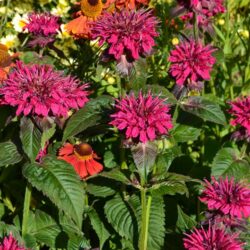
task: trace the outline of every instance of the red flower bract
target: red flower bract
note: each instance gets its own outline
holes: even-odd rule
[[[30,21],[24,27],[24,29],[28,29],[28,31],[34,35],[39,35],[46,36],[55,35],[60,26],[58,22],[59,18],[56,16],[52,15],[49,13],[30,13],[28,17],[28,21]]]
[[[120,130],[124,130],[127,138],[138,140],[144,143],[148,141],[153,141],[158,136],[167,134],[168,130],[172,128],[171,116],[168,114],[169,110],[169,106],[162,101],[159,97],[153,97],[150,92],[145,96],[140,92],[138,98],[133,94],[124,98],[117,102],[116,106],[117,112],[111,115],[113,120],[110,124],[114,125]]]
[[[84,143],[77,145],[73,145],[69,143],[67,143],[59,150],[59,154],[58,158],[63,160],[67,162],[73,166],[76,172],[81,178],[85,178],[92,175],[99,173],[103,169],[103,165],[94,160],[99,158],[98,157],[93,151],[90,145],[86,143]]]
[[[171,62],[170,70],[170,74],[175,78],[178,85],[182,85],[188,82],[186,81],[191,79],[191,82],[196,82],[200,80],[210,80],[210,72],[212,69],[213,65],[217,60],[211,55],[215,50],[209,45],[204,47],[200,42],[190,41],[188,42],[184,42],[179,45],[177,45],[175,49],[170,52],[170,56],[168,60]]]
[[[116,60],[120,60],[122,55],[125,55],[134,60],[138,59],[140,56],[150,52],[155,43],[153,38],[159,35],[156,31],[157,19],[153,16],[151,11],[147,11],[143,9],[141,9],[137,11],[131,11],[123,10],[119,12],[110,13],[106,13],[97,20],[93,25],[92,31],[92,35],[93,39],[100,38],[99,44],[101,45],[105,42],[109,44],[108,54],[113,55]]]
[[[222,213],[226,215],[228,214],[239,218],[246,217],[250,216],[250,189],[246,187],[239,183],[235,182],[233,178],[229,181],[228,176],[225,180],[221,178],[217,181],[213,176],[212,179],[212,184],[205,179],[205,189],[202,193],[200,199],[203,202],[207,204],[210,210],[217,210]]]
[[[231,122],[232,125],[235,126],[239,125],[240,126],[246,129],[250,137],[250,96],[242,98],[238,98],[237,100],[230,102],[231,108],[229,111],[230,114],[235,117]]]
[[[7,79],[4,82],[0,89],[0,95],[2,95],[2,103],[12,106],[17,107],[16,115],[20,115],[22,113],[26,116],[30,114],[37,115],[45,117],[50,116],[62,117],[67,117],[68,111],[71,109],[77,109],[83,107],[88,100],[87,96],[88,92],[84,89],[89,85],[85,84],[80,86],[80,82],[76,79],[70,76],[64,76],[62,72],[53,70],[52,66],[46,65],[26,65],[19,61],[16,65],[14,71],[9,74]]]
[[[11,233],[10,235],[5,237],[3,240],[2,244],[0,244],[0,250],[25,250],[25,248],[18,246],[18,244],[16,240],[12,235]]]
[[[186,234],[186,238],[184,238],[184,248],[190,250],[242,250],[243,243],[242,243],[237,240],[238,234],[227,234],[224,230],[217,228],[214,226],[209,225],[209,227],[206,231],[204,228],[199,229],[195,229],[190,235]]]

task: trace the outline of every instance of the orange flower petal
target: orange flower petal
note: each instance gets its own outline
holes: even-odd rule
[[[93,175],[99,173],[103,168],[102,164],[99,163],[93,159],[91,159],[87,161],[86,162],[87,171],[88,171],[90,175]]]
[[[59,156],[68,155],[72,154],[74,152],[74,148],[72,144],[68,143],[65,143],[63,147],[59,149]]]
[[[81,15],[80,16],[74,19],[67,24],[65,26],[66,31],[70,34],[76,37],[81,38],[89,38],[91,33],[90,31],[90,27],[89,22],[93,20],[92,18],[89,18],[85,16]]]
[[[86,161],[78,161],[78,168],[77,172],[81,178],[84,178],[88,176],[87,168],[86,163]]]

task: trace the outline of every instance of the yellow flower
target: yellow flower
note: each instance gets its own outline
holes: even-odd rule
[[[20,32],[25,32],[25,33],[28,31],[23,29],[26,25],[28,22],[28,18],[27,14],[25,14],[22,16],[19,14],[17,12],[11,22],[15,30],[15,31]]]
[[[179,43],[179,39],[175,37],[172,39],[172,44],[174,45],[178,45]]]
[[[58,16],[62,16],[66,14],[67,14],[70,9],[69,3],[67,1],[63,0],[59,0],[57,6],[54,8],[52,8],[51,13]]]
[[[239,28],[238,32],[242,37],[248,39],[249,37],[249,31],[248,30],[240,29]]]
[[[223,26],[225,24],[225,20],[223,19],[219,19],[218,22],[219,25]]]
[[[110,84],[114,84],[116,80],[114,77],[110,76],[109,78],[108,76],[107,82]]]
[[[5,36],[7,37],[3,37],[0,39],[0,43],[4,45],[9,49],[11,49],[17,47],[19,44],[19,40],[17,36],[15,35],[10,35],[12,34]]]

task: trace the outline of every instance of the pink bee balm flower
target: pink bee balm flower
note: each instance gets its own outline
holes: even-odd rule
[[[250,96],[247,97],[239,98],[237,100],[230,102],[231,108],[229,111],[230,114],[235,117],[231,122],[231,125],[236,126],[238,125],[246,129],[250,137]]]
[[[165,104],[163,100],[158,97],[153,97],[150,92],[146,95],[144,95],[140,92],[138,98],[133,94],[124,98],[117,102],[116,106],[117,112],[112,115],[111,116],[113,120],[110,124],[114,125],[120,130],[125,130],[126,138],[130,138],[145,143],[148,141],[153,141],[158,136],[167,134],[168,130],[172,128],[171,116],[168,114],[169,110],[169,106]]]
[[[202,80],[210,80],[210,72],[212,69],[213,65],[216,61],[212,54],[216,49],[212,49],[210,45],[204,47],[200,42],[190,41],[188,42],[184,42],[179,45],[177,45],[175,49],[170,52],[170,56],[168,60],[171,62],[170,70],[170,74],[175,78],[178,85],[183,85],[189,81],[196,82]]]
[[[185,7],[189,14],[193,12],[197,12],[196,13],[204,18],[208,18],[216,15],[220,13],[224,13],[225,12],[225,8],[223,5],[224,0],[178,0],[178,2],[180,5]]]
[[[76,79],[70,76],[64,76],[62,72],[53,70],[53,68],[49,65],[26,65],[19,61],[18,61],[14,70],[9,74],[7,79],[4,82],[0,89],[0,95],[2,95],[3,101],[2,99],[3,104],[10,105],[17,108],[16,115],[20,115],[22,113],[26,116],[30,114],[45,117],[49,116],[62,117],[60,116],[67,117],[68,111],[71,109],[77,109],[83,107],[88,100],[87,96],[88,92],[84,89],[89,86],[86,84],[79,86],[80,82]]]
[[[119,12],[106,13],[99,18],[93,25],[92,31],[92,35],[93,39],[100,38],[99,45],[103,45],[105,41],[108,45],[108,53],[113,56],[117,60],[121,59],[122,55],[126,55],[127,59],[137,60],[139,56],[144,55],[150,52],[153,46],[155,45],[154,38],[158,36],[158,34],[156,31],[156,27],[158,23],[157,19],[153,16],[151,11],[141,9],[137,11],[132,10],[130,11],[124,9]]]
[[[28,17],[28,21],[27,25],[24,26],[24,29],[26,29],[31,33],[34,35],[38,35],[47,36],[55,35],[60,26],[58,22],[59,20],[59,18],[49,13],[30,13]]]
[[[239,218],[246,217],[250,216],[250,189],[246,187],[239,183],[235,182],[233,178],[229,181],[228,176],[224,181],[221,177],[218,182],[213,176],[212,179],[212,184],[205,179],[205,189],[202,193],[200,199],[203,202],[207,204],[210,210],[217,210],[225,215],[229,215],[234,216]]]
[[[0,245],[0,250],[25,250],[25,248],[18,246],[18,244],[16,240],[12,235],[11,233],[9,236],[4,237],[3,241]]]
[[[237,240],[238,234],[229,234],[224,231],[224,230],[217,228],[214,226],[209,225],[208,229],[206,231],[204,228],[198,229],[194,229],[194,231],[190,234],[186,234],[186,238],[184,238],[184,248],[190,250],[243,250],[242,245],[243,247],[243,243],[242,243]]]

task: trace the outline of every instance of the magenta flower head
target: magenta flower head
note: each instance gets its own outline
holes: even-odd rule
[[[57,32],[60,26],[59,23],[59,18],[49,13],[30,13],[28,17],[28,22],[26,26],[24,26],[24,29],[26,29],[31,33],[34,35],[41,35],[46,37],[49,36],[57,34]]]
[[[216,228],[215,226],[209,225],[208,229],[206,231],[204,228],[198,229],[194,229],[194,231],[190,234],[186,234],[186,238],[184,238],[184,248],[190,250],[243,250],[243,243],[237,240],[238,234],[234,233],[230,234],[226,233],[223,229]]]
[[[119,62],[124,57],[129,61],[133,61],[139,59],[140,56],[144,56],[151,52],[153,46],[155,45],[154,38],[158,36],[156,29],[158,22],[155,16],[153,16],[152,11],[148,11],[143,9],[137,11],[133,10],[129,11],[124,9],[118,12],[106,13],[100,17],[97,21],[93,23],[92,34],[93,39],[99,38],[99,45],[101,46],[106,42],[108,45],[108,54],[113,57]]]
[[[205,179],[205,188],[201,195],[200,200],[208,205],[208,210],[216,210],[221,213],[228,215],[234,216],[238,218],[246,217],[250,217],[250,189],[242,184],[235,182],[232,177],[230,181],[228,178],[224,179],[220,178],[218,181],[212,176],[212,184]]]
[[[234,101],[230,102],[231,108],[229,111],[230,114],[234,117],[232,121],[231,120],[231,125],[240,127],[240,130],[235,133],[234,134],[235,137],[239,139],[245,139],[249,140],[250,138],[250,96],[245,97],[239,98]],[[240,137],[243,136],[242,138]]]
[[[64,76],[61,71],[56,71],[49,65],[26,65],[19,61],[16,64],[16,68],[9,74],[7,79],[4,82],[0,89],[0,95],[2,95],[2,103],[15,107],[17,107],[16,115],[20,115],[22,113],[26,116],[30,114],[33,115],[37,115],[43,117],[51,116],[60,117],[67,117],[68,111],[71,109],[77,109],[83,107],[88,100],[87,96],[88,92],[84,89],[88,87],[87,83],[80,86],[80,82],[76,79],[70,76]]]
[[[204,15],[209,16],[213,16],[219,13],[223,13],[225,12],[225,8],[223,5],[224,0],[177,0],[180,5],[185,7],[188,11],[197,12]]]
[[[117,111],[111,116],[113,120],[110,124],[114,125],[120,130],[124,131],[127,139],[131,139],[136,142],[140,141],[144,143],[155,140],[158,136],[162,135],[166,135],[172,127],[171,117],[169,113],[169,106],[162,100],[158,97],[153,97],[151,93],[144,95],[140,92],[138,98],[133,94],[124,98],[116,103],[116,107]]]
[[[175,49],[170,52],[170,56],[168,60],[171,62],[170,70],[169,71],[171,75],[175,78],[178,85],[188,85],[189,82],[195,82],[203,80],[210,80],[210,72],[216,60],[212,55],[212,54],[216,49],[211,48],[211,45],[203,46],[200,42],[196,42],[192,40],[184,42],[179,45],[177,45]]]
[[[9,236],[4,237],[3,241],[0,245],[0,250],[25,250],[25,248],[18,246],[18,244],[16,240],[12,235],[11,233]]]
[[[60,26],[59,22],[59,18],[49,13],[30,13],[28,17],[28,22],[24,27],[24,29],[27,29],[33,36],[32,40],[28,44],[33,47],[38,45],[41,47],[43,47],[50,43],[54,42],[55,36]]]

